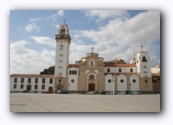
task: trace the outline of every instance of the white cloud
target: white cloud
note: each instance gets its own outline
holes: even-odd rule
[[[61,24],[55,24],[56,29],[59,29],[60,25]]]
[[[62,10],[60,10],[56,13],[60,16],[63,16],[64,15],[64,11]]]
[[[28,42],[24,40],[20,41],[14,42],[10,44],[10,74],[38,74],[43,70],[48,67],[54,65],[54,60],[55,56],[56,55],[52,54],[56,52],[54,51],[43,50],[42,52],[38,52],[34,50],[30,49],[29,50],[26,46]]]
[[[97,22],[99,22],[103,20],[113,18],[113,19],[121,17],[121,18],[124,17],[122,18],[127,18],[129,15],[126,10],[87,10],[86,12],[85,10],[85,15],[91,18],[92,19],[93,19]]]
[[[64,15],[64,11],[62,10],[58,10],[57,12],[47,17],[48,21],[49,20],[57,21],[58,17],[60,17]]]
[[[43,18],[31,18],[30,17],[29,22],[35,22],[45,19]]]
[[[32,24],[28,24],[26,27],[25,25],[25,31],[30,32],[35,30],[35,31],[39,32],[40,27],[35,24],[36,23],[30,23]]]
[[[42,36],[31,36],[30,38],[34,40],[35,42],[39,44],[43,44],[55,47],[56,44],[55,40],[52,39],[48,37]]]
[[[152,56],[156,56],[159,60],[160,58],[161,57],[157,57],[157,53],[161,52],[160,51],[160,45],[155,43],[155,41],[160,39],[160,15],[159,11],[158,11],[150,10],[152,11],[147,11],[139,14],[131,18],[125,20],[121,18],[115,19],[110,20],[107,25],[101,27],[97,30],[83,30],[75,32],[80,36],[79,39],[86,39],[84,38],[90,39],[95,42],[94,43],[94,47],[95,47],[94,51],[99,53],[105,60],[110,60],[116,58],[116,57],[124,59],[128,63],[133,56],[133,53],[135,53],[139,52],[141,44],[142,46],[143,44],[145,50]],[[80,48],[85,45],[77,43],[74,48],[76,52],[80,53],[80,51],[87,49],[88,45],[87,46],[82,48],[82,50]],[[152,58],[151,57],[151,61],[156,63],[156,61]],[[74,36],[76,39],[78,38]]]
[[[70,53],[69,59],[70,63],[74,63],[75,60],[79,60],[87,55],[85,54],[91,51],[92,44],[94,47],[94,52],[99,53],[101,57],[103,57],[105,61],[110,60],[115,58],[119,58],[123,59],[128,63],[133,56],[133,53],[137,54],[140,50],[140,46],[143,45],[145,50],[150,54],[152,64],[160,63],[160,57],[158,57],[158,53],[160,53],[160,45],[155,43],[155,41],[160,39],[160,15],[159,11],[146,11],[128,19],[116,18],[109,20],[106,25],[101,27],[96,30],[80,30],[72,31],[72,41],[70,45]],[[55,51],[51,51],[46,49],[41,52],[27,48],[28,41],[22,40],[24,41],[20,41],[14,42],[10,44],[10,73],[38,73],[44,69],[50,66],[55,64]],[[40,36],[32,36],[30,38],[39,44],[43,44],[55,47],[56,41],[48,37]],[[105,17],[103,16],[102,18],[99,17],[98,19],[105,19],[110,17]],[[93,43],[85,42],[86,40],[93,41]]]
[[[90,45],[86,45],[82,43],[78,43],[71,41],[70,48],[70,50],[69,55],[70,53],[69,58],[69,63],[75,63],[75,61],[79,61],[82,57],[85,57],[87,53],[91,52],[91,49],[92,45],[88,44]]]
[[[58,17],[60,17],[64,15],[64,11],[62,10],[58,10],[57,12],[51,15],[44,18],[45,17],[35,18],[30,18],[29,20],[29,24],[27,24],[24,28],[26,32],[36,31],[39,32],[40,26],[37,25],[38,20],[39,21],[44,21],[42,20],[49,21],[47,20],[57,21]],[[55,25],[56,27],[59,25]]]

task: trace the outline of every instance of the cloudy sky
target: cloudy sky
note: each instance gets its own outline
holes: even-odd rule
[[[77,60],[79,60],[86,55],[86,53],[90,52],[93,45],[94,49],[94,52],[96,52],[107,61],[111,60],[115,58],[120,58],[124,60],[128,63],[133,57],[133,53],[137,54],[141,49],[140,45],[144,45],[144,50],[148,52],[153,66],[160,64],[160,12],[155,10],[89,10],[24,10],[12,10],[10,13],[10,74],[16,74],[20,73],[29,74],[37,74],[46,68],[55,64],[55,35],[57,32],[59,25],[63,23],[64,19],[68,25],[70,30],[71,41],[70,48],[69,63],[73,63]]]

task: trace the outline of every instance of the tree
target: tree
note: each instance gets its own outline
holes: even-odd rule
[[[53,75],[54,74],[55,66],[52,66],[48,68],[43,70],[43,71],[40,72],[40,74]]]

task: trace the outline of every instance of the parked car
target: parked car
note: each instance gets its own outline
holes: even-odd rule
[[[139,93],[135,91],[135,92],[132,93],[136,95],[137,94],[139,94]]]
[[[68,94],[69,93],[68,90],[58,90],[57,93],[60,94]]]
[[[32,90],[30,91],[28,92],[30,93],[37,93],[37,90]]]
[[[25,93],[28,93],[30,91],[27,90],[25,90],[21,92]]]
[[[58,90],[57,93],[60,94],[61,94],[61,90]]]
[[[61,90],[61,93],[64,94],[68,94],[69,93],[68,90]]]
[[[92,91],[88,91],[90,92],[86,92],[86,94],[94,94],[94,92]]]
[[[127,93],[125,91],[122,91],[118,92],[118,95],[125,95]]]

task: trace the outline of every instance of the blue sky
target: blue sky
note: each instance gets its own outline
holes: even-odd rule
[[[133,59],[133,53],[137,54],[141,50],[140,46],[143,45],[145,50],[149,53],[151,60],[153,66],[160,64],[160,12],[155,10],[89,10],[11,10],[10,15],[10,73],[23,73],[36,74],[48,67],[55,64],[55,35],[57,32],[59,25],[63,23],[64,18],[69,27],[71,38],[72,38],[70,48],[69,63],[73,63],[78,60],[85,56],[87,53],[91,51],[91,46],[94,46],[94,51],[100,54],[100,56],[104,58],[105,61],[111,60],[115,58],[120,58],[124,60],[128,63],[132,57]]]

